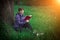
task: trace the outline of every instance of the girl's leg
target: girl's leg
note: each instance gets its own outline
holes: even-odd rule
[[[18,27],[20,28],[20,32],[22,32],[23,28],[22,26]]]
[[[14,27],[15,31],[17,32],[18,31],[18,27]]]
[[[32,26],[31,27],[30,23],[25,23],[24,26],[25,27],[31,30],[32,31],[33,31]]]

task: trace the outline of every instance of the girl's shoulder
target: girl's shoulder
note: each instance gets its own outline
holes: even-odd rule
[[[19,15],[19,13],[16,13],[16,15]]]
[[[19,17],[19,16],[18,12],[15,17]]]

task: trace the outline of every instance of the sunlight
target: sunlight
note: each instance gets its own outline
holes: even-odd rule
[[[59,3],[60,5],[60,0],[56,0],[58,4]]]
[[[60,0],[56,0],[56,4],[59,5],[60,5]]]

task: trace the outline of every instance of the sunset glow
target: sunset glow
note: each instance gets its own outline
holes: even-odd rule
[[[60,5],[60,0],[55,0],[55,4],[57,5]]]
[[[58,4],[59,3],[60,5],[60,0],[56,0]]]

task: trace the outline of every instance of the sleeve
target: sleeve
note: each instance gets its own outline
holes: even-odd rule
[[[26,22],[21,22],[20,20],[20,16],[18,15],[16,15],[15,20],[19,23],[17,24],[22,24]]]

